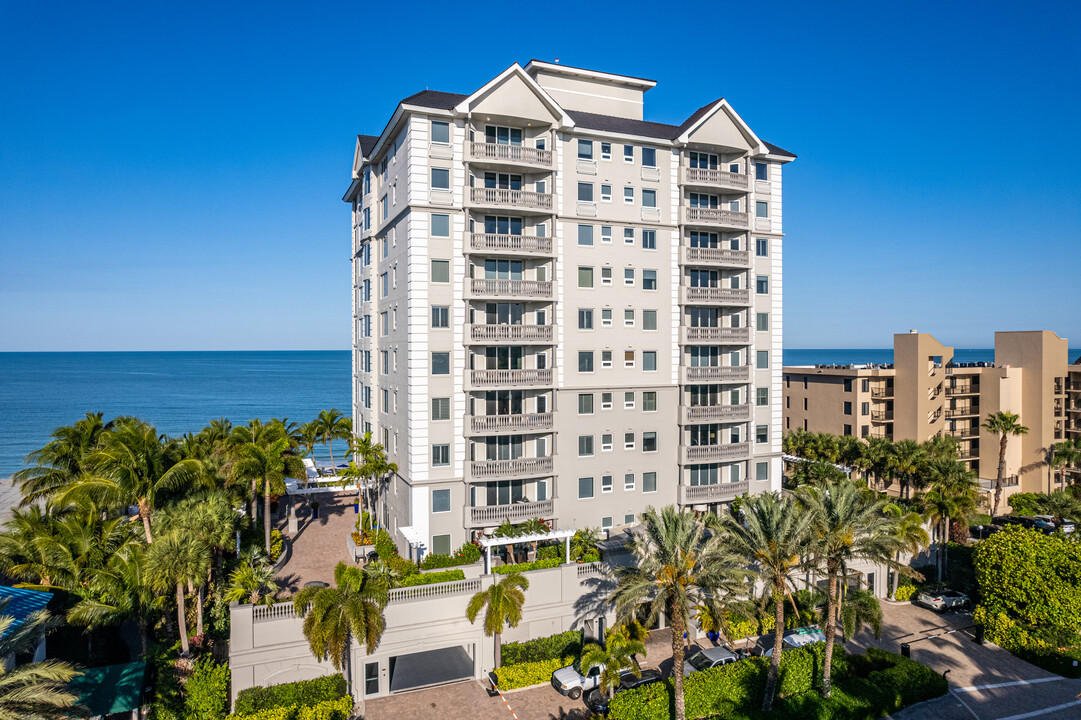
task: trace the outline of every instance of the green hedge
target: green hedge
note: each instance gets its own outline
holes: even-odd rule
[[[439,583],[466,579],[464,571],[460,569],[454,569],[437,572],[425,573],[414,573],[400,580],[397,584],[398,587],[405,587]]]
[[[899,602],[904,602],[912,600],[916,595],[918,591],[918,587],[916,585],[906,583],[899,586],[895,589],[894,595],[894,599]]]
[[[553,673],[560,668],[570,665],[575,661],[576,657],[566,657],[532,662],[526,662],[508,666],[504,666],[494,670],[498,687],[502,690],[516,689],[549,682]]]
[[[501,650],[503,666],[507,666],[530,662],[537,662],[568,657],[578,657],[581,653],[583,642],[583,631],[569,631],[563,633],[524,642],[511,642],[503,645]]]
[[[193,673],[185,685],[185,717],[194,720],[220,720],[228,714],[230,682],[230,671],[228,665],[219,665],[207,656],[196,663]]]
[[[327,700],[311,706],[292,705],[284,707],[277,707],[256,711],[252,713],[236,713],[229,716],[228,720],[349,720],[352,714],[353,706],[352,698],[344,697],[336,700]]]
[[[338,673],[310,680],[283,684],[266,687],[254,687],[243,690],[238,693],[235,710],[237,714],[250,713],[279,707],[300,706],[313,706],[326,701],[337,700],[346,696],[347,691],[345,678]]]
[[[476,563],[481,559],[482,551],[480,547],[470,542],[465,542],[457,551],[450,555],[438,554],[429,554],[424,557],[420,567],[425,570],[443,568],[449,568]]]
[[[500,574],[508,574],[516,572],[526,572],[534,570],[543,569],[559,566],[562,562],[562,558],[554,558],[550,559],[538,560],[533,562],[504,565],[493,568],[494,572]]]

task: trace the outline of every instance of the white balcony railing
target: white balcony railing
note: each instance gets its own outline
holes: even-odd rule
[[[699,485],[695,486],[683,485],[678,486],[677,502],[682,505],[704,504],[730,501],[748,492],[749,486],[748,480],[734,483],[719,483],[707,485]]]
[[[745,288],[736,289],[730,288],[704,287],[696,287],[680,286],[682,302],[686,304],[695,304],[702,303],[732,305],[750,305],[750,290]]]
[[[505,369],[487,370],[470,370],[470,384],[474,387],[495,387],[514,386],[545,387],[553,385],[553,373],[551,369]]]
[[[552,499],[538,502],[522,502],[511,504],[464,508],[464,519],[467,526],[474,527],[494,526],[499,525],[505,520],[515,523],[521,522],[534,518],[552,518],[554,514],[554,503]]]
[[[735,344],[746,344],[750,342],[751,329],[747,327],[737,328],[715,327],[682,327],[681,332],[684,343],[712,343]]]
[[[681,447],[682,462],[685,464],[692,463],[746,459],[750,453],[750,444],[746,442],[730,443],[712,445],[686,446]]]
[[[487,434],[511,432],[535,432],[550,431],[554,424],[554,417],[552,413],[522,413],[520,414],[494,415],[485,415],[469,416],[469,426],[472,434]]]
[[[700,248],[683,246],[681,250],[681,264],[716,265],[731,267],[745,268],[750,266],[751,260],[749,251],[720,248]]]
[[[587,201],[577,201],[576,206],[576,213],[578,216],[589,217],[596,217],[598,212],[596,203]]]
[[[476,161],[483,161],[487,160],[547,167],[552,167],[553,151],[520,146],[480,142],[469,142],[470,158]]]
[[[477,205],[500,206],[547,210],[551,210],[553,206],[551,194],[520,190],[515,190],[500,188],[481,188],[473,187],[471,191],[471,202]]]
[[[548,255],[552,254],[552,238],[523,235],[476,233],[470,233],[470,249],[475,252],[489,252],[513,254]]]
[[[554,340],[554,325],[549,325],[476,324],[469,326],[469,338],[472,343],[480,344],[501,342],[534,343],[551,344]]]
[[[523,298],[551,299],[553,295],[553,281],[490,279],[473,278],[470,283],[470,289],[473,296]]]
[[[711,422],[746,422],[750,420],[752,415],[752,405],[746,404],[728,405],[682,406],[680,412],[682,424],[687,424]]]
[[[748,176],[743,174],[714,169],[683,167],[683,183],[738,190],[747,190],[749,186]]]
[[[579,174],[590,175],[597,175],[597,161],[579,158],[576,161],[576,169]]]
[[[744,230],[749,228],[749,218],[748,213],[724,209],[683,207],[684,224],[689,224],[726,227]]]
[[[453,205],[454,199],[453,191],[444,189],[431,189],[429,193],[429,199],[431,204],[436,205]]]
[[[641,207],[641,220],[649,222],[659,222],[661,219],[661,212],[660,208],[654,207]]]
[[[483,479],[509,477],[536,476],[551,475],[553,468],[553,458],[551,456],[538,458],[522,458],[507,460],[481,461],[473,461],[469,463],[470,474],[473,479]]]
[[[740,366],[714,366],[682,367],[681,371],[684,383],[709,382],[740,383],[749,382],[751,374],[751,366],[747,365]]]
[[[442,143],[429,143],[429,157],[436,159],[444,159],[448,160],[453,159],[453,148],[451,145]]]
[[[641,179],[645,181],[655,182],[659,182],[661,178],[661,173],[659,168],[655,167],[649,167],[643,166],[641,169]]]

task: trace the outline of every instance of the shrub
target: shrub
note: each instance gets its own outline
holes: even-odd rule
[[[599,551],[595,549],[591,549],[582,554],[577,561],[580,564],[595,562],[600,561],[600,555]]]
[[[220,720],[226,716],[229,706],[230,672],[228,665],[219,665],[207,656],[196,663],[193,673],[185,685],[185,717],[195,720]]]
[[[271,529],[270,561],[273,563],[280,559],[284,548],[284,542],[282,534],[277,528]]]
[[[562,545],[556,544],[558,545],[547,545],[539,547],[537,553],[537,560],[550,559],[558,559],[564,557],[565,553],[565,550]]]
[[[504,644],[501,651],[503,666],[580,656],[583,642],[583,631],[569,631],[559,634],[523,642],[512,642]]]
[[[353,702],[351,697],[343,697],[339,699],[323,701],[311,706],[293,705],[270,708],[249,713],[238,713],[228,716],[228,720],[347,720],[352,716]]]
[[[311,707],[323,702],[337,700],[346,696],[346,683],[344,677],[339,673],[309,680],[264,687],[254,687],[243,690],[238,694],[235,709],[237,714],[250,713],[274,708],[296,706]]]
[[[758,619],[733,619],[730,614],[728,617],[729,639],[733,641],[772,632],[775,627],[775,615],[765,615]]]
[[[446,568],[472,564],[480,560],[483,552],[480,547],[470,542],[466,542],[456,552],[450,555],[438,554],[430,554],[425,556],[421,564],[422,569],[429,569]]]
[[[428,573],[414,573],[403,578],[397,583],[397,587],[406,587],[447,582],[465,579],[464,571],[457,569]]]
[[[517,572],[526,572],[534,570],[543,569],[559,566],[562,562],[562,558],[555,558],[553,559],[538,560],[534,562],[498,566],[492,569],[494,572],[500,574],[507,574]]]
[[[904,602],[912,600],[913,596],[917,594],[918,588],[915,584],[906,583],[897,587],[894,593],[894,599],[899,602]]]
[[[496,681],[500,690],[510,690],[550,682],[552,673],[561,668],[572,664],[576,657],[565,657],[533,662],[524,662],[509,666],[505,665],[493,671],[496,676]]]
[[[1008,502],[1012,510],[1014,515],[1036,515],[1041,514],[1041,499],[1046,496],[1040,493],[1016,493],[1008,498]]]

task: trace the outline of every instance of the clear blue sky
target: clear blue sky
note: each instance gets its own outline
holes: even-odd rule
[[[659,5],[655,3],[505,5],[500,7],[382,3],[0,3],[0,350],[345,349],[350,343],[350,213],[340,198],[348,184],[355,134],[380,132],[398,100],[423,88],[470,92],[513,63],[535,58],[657,79],[646,97],[646,119],[676,124],[709,99],[726,96],[759,135],[800,155],[785,175],[785,342],[788,347],[886,347],[894,333],[918,327],[957,347],[989,347],[995,329],[1049,329],[1081,341],[1081,4],[1061,3],[836,3]]]

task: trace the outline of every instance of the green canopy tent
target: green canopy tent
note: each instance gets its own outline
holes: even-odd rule
[[[133,662],[129,663],[88,669],[68,683],[68,689],[79,697],[79,704],[89,711],[87,717],[91,717],[130,712],[133,718],[138,717],[137,713],[143,702],[147,671],[146,662]]]

